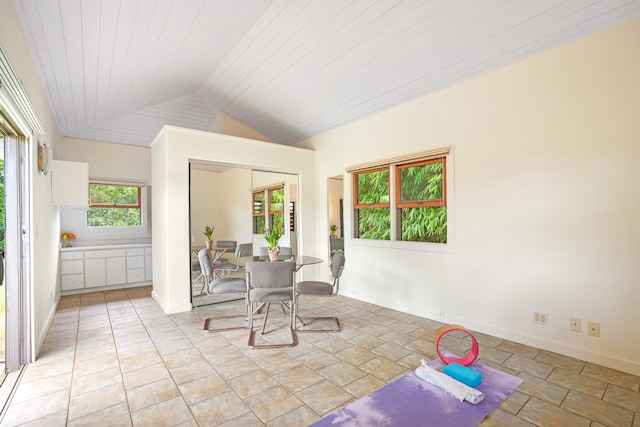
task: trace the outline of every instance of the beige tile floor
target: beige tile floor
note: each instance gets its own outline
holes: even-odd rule
[[[247,330],[207,334],[202,331],[203,319],[212,313],[242,311],[242,302],[234,302],[199,308],[188,313],[166,316],[150,296],[150,288],[131,289],[63,297],[37,361],[27,367],[1,425],[14,426],[305,426],[338,408],[379,388],[415,368],[422,358],[429,360],[437,357],[433,339],[440,323],[340,296],[330,299],[320,298],[301,300],[301,310],[319,315],[334,311],[344,321],[341,333],[299,334],[299,346],[284,349],[256,350],[247,349]],[[480,362],[521,377],[524,381],[517,391],[483,422],[482,426],[640,426],[640,378],[590,363],[482,334],[475,333],[480,345]],[[267,338],[276,341],[287,318],[280,310],[271,309]],[[468,340],[447,335],[447,347],[454,352],[468,349]]]

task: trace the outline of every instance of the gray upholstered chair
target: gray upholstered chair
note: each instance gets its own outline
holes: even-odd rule
[[[293,346],[297,344],[297,338],[295,332],[295,298],[294,293],[296,264],[292,262],[274,262],[250,261],[246,264],[247,280],[247,299],[249,310],[249,327],[250,331],[248,343],[249,348],[277,348]],[[264,335],[271,302],[283,303],[290,302],[289,321],[289,327],[291,338],[289,342],[274,344],[256,345],[253,323],[254,315],[254,304],[266,304],[266,308],[261,333]]]
[[[345,257],[343,253],[337,251],[332,258],[331,267],[333,283],[329,283],[320,281],[301,281],[296,284],[296,300],[295,305],[297,311],[299,295],[326,296],[334,296],[338,294],[339,288],[339,281],[343,271],[345,262]],[[336,328],[332,329],[300,329],[296,327],[297,331],[302,332],[337,332],[341,330],[340,320],[336,317],[298,317],[296,318],[301,321],[302,325],[305,326],[315,320],[332,320],[336,322]]]
[[[221,260],[220,262],[216,263],[215,270],[216,275],[220,277],[229,277],[232,272],[238,271],[241,267],[238,265],[225,260]],[[234,256],[237,258],[251,256],[253,255],[253,243],[245,243],[237,246],[235,252]]]
[[[205,283],[205,287],[206,293],[210,295],[231,294],[246,294],[247,288],[245,278],[215,278],[213,267],[213,258],[210,251],[205,248],[198,251],[198,256]],[[245,313],[240,315],[231,315],[212,317],[205,319],[203,330],[206,332],[213,332],[239,329],[243,329],[247,327],[247,323],[248,313],[246,307],[248,307],[245,299]],[[243,326],[239,326],[220,328],[211,328],[213,321],[220,319],[228,319],[231,318],[244,318]]]

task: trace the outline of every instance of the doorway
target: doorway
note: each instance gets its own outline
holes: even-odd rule
[[[0,411],[4,411],[7,400],[23,368],[31,360],[31,334],[30,287],[31,279],[30,258],[30,237],[29,228],[31,211],[30,150],[29,141],[12,119],[0,102],[0,134],[2,165],[0,171],[2,186],[0,201],[0,229],[3,259],[1,279],[3,283],[0,287],[0,297],[4,302],[4,310],[0,322],[4,324],[1,343],[2,361],[0,375],[2,379],[0,390]]]
[[[343,204],[344,188],[343,175],[329,177],[327,191],[328,203],[329,259],[337,252],[344,252],[344,221]]]

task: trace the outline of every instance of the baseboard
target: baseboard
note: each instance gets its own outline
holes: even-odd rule
[[[173,314],[191,311],[193,308],[190,302],[185,304],[173,305],[166,303],[157,294],[154,289],[151,293],[152,298],[155,300],[164,312],[166,314]]]

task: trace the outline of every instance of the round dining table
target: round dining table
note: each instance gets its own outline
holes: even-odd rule
[[[276,262],[296,262],[296,270],[300,269],[302,266],[322,263],[324,259],[316,257],[303,255],[283,256],[279,256],[277,260],[271,261],[268,255],[263,256],[253,255],[255,256],[250,256],[233,258],[229,258],[227,261],[231,263],[242,267],[246,267],[247,262],[253,261]]]

